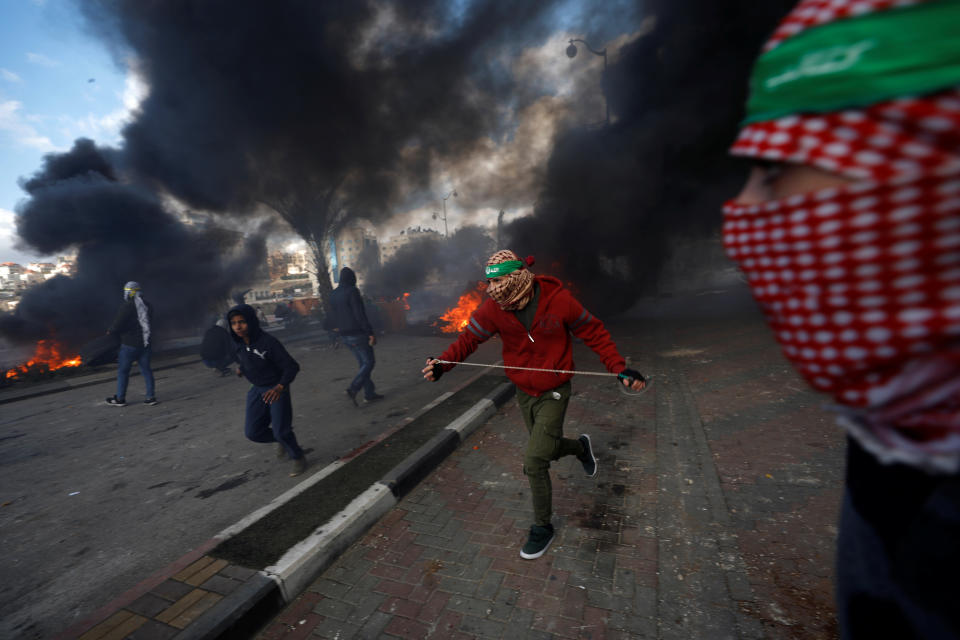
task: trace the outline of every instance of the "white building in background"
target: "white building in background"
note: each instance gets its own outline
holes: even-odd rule
[[[47,262],[33,262],[27,264],[28,282],[32,284],[50,279],[59,274],[56,264]]]
[[[76,265],[76,254],[68,256],[58,256],[54,271],[55,275],[71,276],[75,273]]]
[[[0,289],[19,290],[25,286],[25,280],[23,277],[26,270],[23,266],[17,263],[9,262],[0,263]]]
[[[397,235],[390,238],[384,243],[381,249],[381,259],[384,263],[393,258],[399,249],[408,244],[416,238],[421,237],[437,237],[440,235],[439,231],[428,228],[422,228],[418,226],[408,228],[402,231]]]
[[[286,275],[299,275],[308,273],[312,270],[313,260],[310,258],[308,250],[304,248],[292,252],[287,254],[286,271]]]
[[[342,230],[336,237],[330,239],[327,249],[327,259],[332,283],[336,285],[339,281],[339,272],[344,267],[349,267],[357,271],[358,282],[362,283],[364,279],[363,268],[357,269],[362,254],[365,258],[372,259],[375,264],[379,264],[382,260],[381,249],[376,236],[370,231],[358,226],[351,226]]]

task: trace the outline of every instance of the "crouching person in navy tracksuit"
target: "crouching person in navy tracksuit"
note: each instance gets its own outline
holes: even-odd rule
[[[588,434],[582,434],[576,439],[563,437],[563,422],[570,395],[572,374],[553,371],[529,371],[509,367],[521,367],[569,371],[573,369],[571,333],[584,341],[602,360],[609,372],[620,375],[617,382],[635,390],[644,389],[645,381],[638,372],[628,369],[602,322],[589,313],[554,277],[532,275],[527,267],[532,265],[532,258],[522,261],[511,251],[501,250],[488,259],[486,270],[488,298],[477,308],[458,340],[449,346],[439,359],[449,362],[462,362],[483,342],[497,334],[501,336],[503,358],[508,378],[516,385],[518,402],[529,436],[524,462],[524,472],[530,484],[535,522],[520,554],[523,559],[534,559],[543,555],[555,535],[552,523],[552,488],[549,472],[550,462],[569,455],[577,456],[589,478],[597,474],[597,463]],[[455,366],[428,359],[422,374],[431,382]]]
[[[278,458],[287,457],[293,461],[290,477],[299,476],[307,467],[305,456],[297,441],[292,428],[292,405],[289,387],[300,369],[299,365],[276,338],[262,330],[255,310],[250,305],[242,304],[231,308],[227,315],[227,320],[235,347],[234,356],[239,365],[238,376],[245,376],[253,385],[247,394],[245,428],[245,437],[254,442],[278,442],[277,451]]]

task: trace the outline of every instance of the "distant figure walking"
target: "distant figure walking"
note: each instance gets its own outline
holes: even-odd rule
[[[280,301],[276,306],[274,310],[274,316],[278,324],[282,327],[286,327],[292,310],[284,301]]]
[[[106,403],[111,406],[121,407],[126,406],[126,394],[132,362],[137,362],[145,382],[146,394],[144,405],[156,405],[155,383],[151,367],[151,330],[152,308],[142,297],[140,284],[134,281],[126,282],[123,291],[123,301],[107,334],[119,336],[121,345],[118,354],[118,371],[117,390],[115,395],[106,399]]]
[[[340,272],[340,285],[332,292],[331,301],[334,327],[338,330],[343,342],[353,353],[359,365],[359,371],[345,392],[355,406],[359,406],[356,397],[359,391],[363,389],[366,401],[371,402],[383,399],[382,395],[376,393],[374,384],[370,376],[375,365],[374,346],[376,342],[375,333],[367,317],[362,298],[356,284],[356,275],[352,269],[345,267]]]
[[[225,321],[222,317],[205,331],[201,344],[201,359],[204,365],[217,371],[223,377],[231,374],[230,364],[234,361],[233,350],[233,343],[228,330],[224,328]]]

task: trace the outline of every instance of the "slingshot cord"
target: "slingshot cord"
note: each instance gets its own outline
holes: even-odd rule
[[[530,371],[556,373],[567,373],[581,375],[588,375],[620,378],[620,374],[604,372],[566,370],[539,368],[535,368],[495,364],[487,364],[467,362],[457,362],[438,359],[433,359],[435,363],[489,368],[512,369]],[[618,386],[621,393],[628,396],[635,396],[640,395],[646,391],[653,376],[646,376],[645,381],[649,384],[644,389],[638,392],[632,392],[628,391],[620,385]]]
[[[467,362],[457,362],[434,359],[434,361],[443,364],[452,364],[460,366],[469,366],[489,368],[499,368],[541,372],[560,373],[565,373],[583,375],[605,376],[610,377],[618,377],[619,374],[603,372],[565,370],[525,367],[495,364],[487,364]]]

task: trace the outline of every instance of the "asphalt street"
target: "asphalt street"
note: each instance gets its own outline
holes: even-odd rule
[[[273,445],[252,444],[243,437],[244,397],[249,384],[235,376],[221,377],[197,361],[156,372],[159,405],[143,406],[143,379],[132,377],[124,409],[102,403],[116,388],[112,376],[95,385],[0,404],[0,534],[5,546],[0,562],[0,600],[4,613],[0,626],[0,638],[44,638],[68,626],[301,481],[288,476],[288,461],[277,462]],[[343,392],[356,370],[356,362],[347,348],[333,349],[316,341],[290,342],[287,347],[303,368],[292,386],[295,430],[314,471],[370,441],[440,395],[462,383],[477,370],[460,369],[433,385],[422,380],[419,371],[426,356],[439,353],[451,337],[395,336],[384,337],[376,347],[377,365],[373,377],[385,400],[355,409]],[[473,359],[476,363],[499,360],[499,343],[489,343]]]

